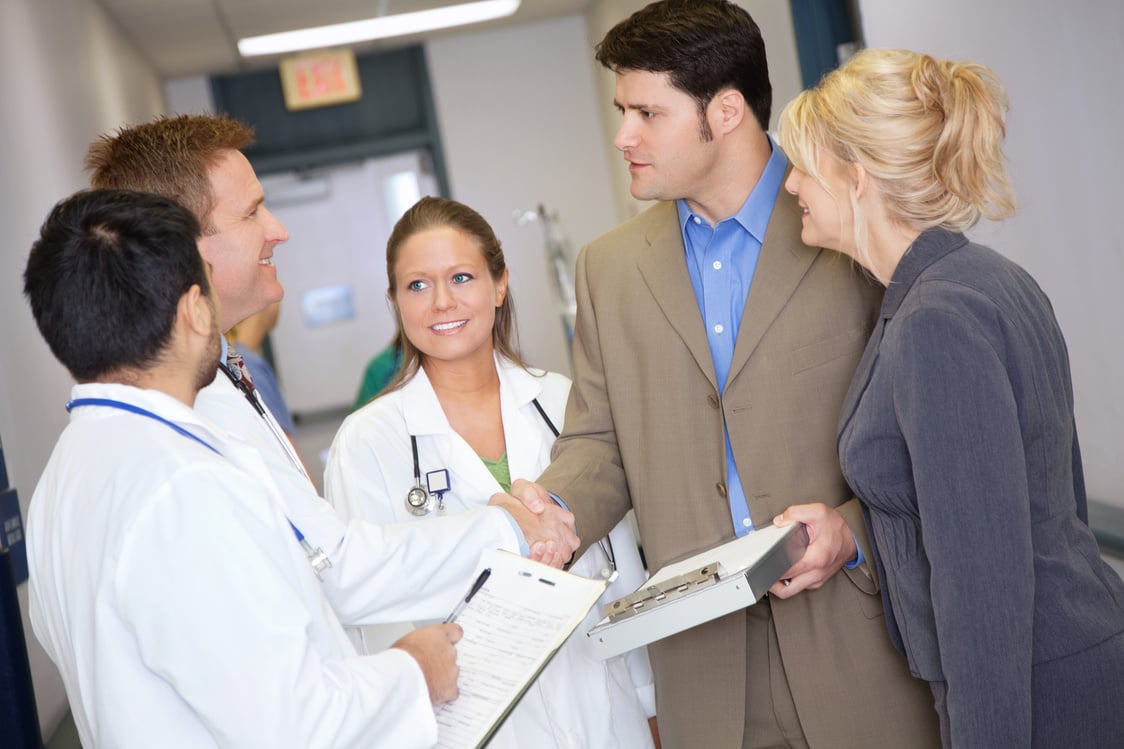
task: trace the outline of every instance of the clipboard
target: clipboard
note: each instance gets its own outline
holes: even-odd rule
[[[458,644],[459,698],[435,708],[439,734],[438,749],[478,749],[488,743],[532,684],[604,592],[607,584],[605,580],[584,578],[499,550],[485,550],[475,571],[490,570],[487,575],[480,574],[465,582],[469,593],[453,613],[465,632]]]
[[[784,527],[766,526],[738,539],[707,550],[661,569],[638,590],[605,606],[605,616],[587,635],[595,657],[606,659],[661,639],[756,603],[781,576],[804,554],[809,542],[806,527],[796,523]]]

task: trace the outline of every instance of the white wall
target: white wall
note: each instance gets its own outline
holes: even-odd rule
[[[1124,366],[1124,293],[1124,242],[1119,224],[1124,196],[1124,151],[1120,135],[1124,114],[1124,3],[1099,0],[945,0],[939,4],[920,0],[860,0],[865,42],[868,47],[907,47],[945,58],[970,59],[992,66],[1005,81],[1011,100],[1006,151],[1021,207],[1020,215],[1000,225],[982,225],[970,234],[1017,261],[1033,274],[1052,300],[1069,345],[1074,381],[1077,415],[1090,497],[1124,508],[1124,459],[1124,390],[1119,385]]]
[[[55,440],[67,420],[63,407],[72,381],[43,344],[22,294],[22,275],[29,247],[49,209],[62,197],[87,185],[81,165],[87,145],[96,135],[126,122],[147,119],[163,110],[160,82],[93,1],[87,0],[1,0],[0,5],[0,68],[5,71],[4,103],[0,110],[0,226],[4,234],[0,249],[0,417],[0,430],[11,483],[18,489],[24,509]],[[40,719],[47,736],[65,711],[65,695],[54,667],[34,640],[24,614]],[[26,613],[27,593],[25,584],[18,593]]]
[[[562,322],[556,309],[546,302],[553,298],[542,228],[538,223],[516,228],[511,217],[516,210],[534,210],[539,203],[559,215],[575,254],[581,246],[618,223],[604,135],[594,90],[593,63],[583,16],[573,16],[501,30],[469,34],[428,43],[426,49],[450,182],[451,196],[477,209],[490,221],[506,251],[523,352],[529,363],[569,374],[570,366]]]

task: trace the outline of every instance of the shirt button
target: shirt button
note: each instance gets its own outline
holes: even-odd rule
[[[716,334],[721,334],[724,330],[724,326],[721,324],[716,324],[713,329]]]
[[[701,223],[701,218],[697,216],[693,216],[692,219],[696,225],[700,225]]]
[[[713,269],[718,270],[722,269],[722,265],[721,261],[715,260],[712,265]]]
[[[742,523],[743,527],[751,527],[752,523],[750,517],[749,519],[748,517],[743,519]]]

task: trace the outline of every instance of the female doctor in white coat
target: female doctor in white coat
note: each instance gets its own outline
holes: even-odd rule
[[[388,294],[395,306],[403,347],[403,367],[382,395],[347,418],[332,443],[325,480],[326,496],[342,515],[386,523],[413,521],[483,506],[494,493],[509,490],[512,478],[535,478],[548,463],[552,444],[561,427],[570,383],[563,375],[532,369],[522,361],[515,347],[513,309],[503,252],[489,224],[474,210],[449,199],[427,197],[419,201],[398,221],[387,243]],[[654,714],[654,695],[645,651],[603,662],[593,657],[582,633],[599,621],[599,604],[540,676],[489,746],[495,749],[527,747],[626,748],[653,746],[647,717]],[[614,565],[618,576],[600,603],[623,596],[640,586],[645,577],[634,536],[624,523],[572,564],[570,572],[587,577],[609,576]]]

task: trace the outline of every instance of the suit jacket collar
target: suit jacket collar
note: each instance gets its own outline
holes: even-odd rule
[[[920,234],[903,256],[893,274],[883,300],[879,319],[871,335],[843,401],[837,445],[850,421],[869,382],[878,359],[879,348],[888,322],[899,309],[910,290],[924,271],[943,257],[967,244],[965,235],[934,227]]]
[[[747,300],[734,352],[727,384],[731,383],[747,362],[765,333],[784,307],[812,263],[822,250],[808,248],[800,243],[801,211],[794,197],[781,189],[771,216]],[[675,202],[664,202],[651,208],[643,237],[649,246],[638,261],[638,269],[668,321],[685,343],[713,387],[717,388],[717,381],[703,320],[686,265],[685,250]]]
[[[767,331],[781,312],[822,250],[805,246],[799,239],[802,228],[801,210],[794,196],[782,189],[778,195],[765,237],[746,303],[730,370],[730,382],[745,365]]]
[[[883,300],[880,316],[884,319],[890,319],[899,308],[908,292],[924,270],[951,252],[967,244],[967,239],[963,234],[951,232],[940,228],[932,228],[924,231],[917,237],[903,256],[895,269]]]
[[[687,267],[681,228],[678,224],[678,215],[675,202],[658,203],[648,213],[650,220],[645,228],[644,239],[648,245],[647,250],[640,254],[638,269],[668,321],[685,343],[701,369],[714,387],[717,381],[702,318]]]

